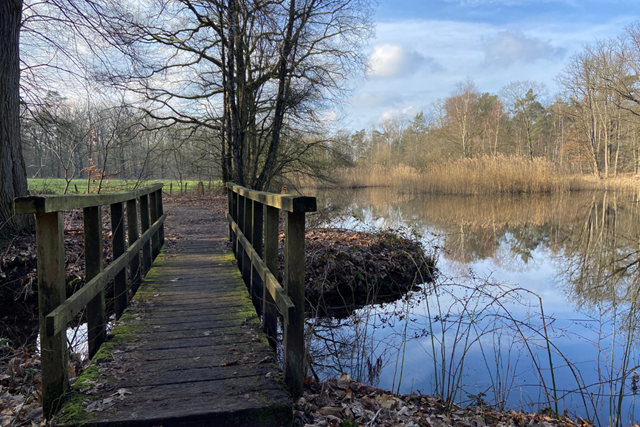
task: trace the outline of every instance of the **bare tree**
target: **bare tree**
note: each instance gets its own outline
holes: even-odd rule
[[[23,159],[20,135],[20,80],[19,45],[22,5],[22,0],[8,0],[0,2],[0,233],[4,233],[22,229],[30,223],[27,217],[14,217],[12,209],[12,202],[15,197],[27,195],[27,181],[25,164]]]

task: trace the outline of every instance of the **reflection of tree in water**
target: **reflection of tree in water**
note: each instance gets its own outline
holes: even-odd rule
[[[377,386],[382,367],[389,362],[390,354],[381,341],[375,341],[371,338],[369,329],[370,309],[363,309],[344,319],[324,318],[314,318],[307,324],[307,332],[310,336],[310,343],[308,347],[309,367],[316,380],[324,380],[336,377],[345,372],[349,373],[357,381]]]
[[[490,259],[498,266],[513,271],[524,271],[530,269],[537,250],[547,250],[556,258],[560,278],[566,285],[567,292],[580,306],[587,307],[606,301],[611,303],[631,300],[640,287],[636,285],[640,274],[640,210],[636,198],[603,192],[548,195],[530,195],[515,197],[473,197],[403,194],[391,189],[366,189],[362,190],[345,190],[330,196],[332,206],[339,206],[361,220],[389,227],[407,225],[425,235],[433,232],[441,236],[442,256],[457,263],[464,264]],[[320,193],[321,206],[324,195]]]
[[[445,283],[441,276],[438,301],[445,303],[442,309],[433,301],[425,307],[438,307],[438,312],[429,311],[421,316],[416,310],[406,310],[412,316],[405,334],[401,335],[392,326],[385,334],[367,336],[367,327],[355,331],[327,321],[320,330],[321,343],[312,348],[312,362],[326,377],[337,376],[341,371],[354,372],[361,380],[375,382],[377,377],[368,378],[368,366],[375,365],[371,355],[381,355],[379,365],[392,371],[401,351],[398,340],[428,338],[436,341],[434,347],[424,346],[424,352],[433,358],[434,378],[462,378],[462,367],[456,371],[459,361],[448,351],[462,344],[465,355],[472,346],[484,346],[487,338],[492,340],[487,349],[505,349],[509,356],[494,355],[481,349],[494,388],[492,400],[498,404],[507,401],[509,393],[519,388],[518,375],[522,372],[510,367],[511,360],[525,360],[540,363],[534,367],[541,383],[548,369],[570,369],[572,381],[559,383],[558,393],[564,396],[578,395],[591,414],[606,422],[606,417],[626,415],[614,412],[638,409],[635,397],[638,391],[640,364],[635,355],[639,320],[636,305],[640,290],[640,209],[637,198],[603,192],[519,197],[466,197],[395,194],[391,191],[376,189],[372,192],[346,192],[343,207],[365,223],[392,227],[409,226],[423,235],[437,234],[442,256],[460,264],[491,259],[497,267],[507,270],[526,270],[551,258],[565,291],[582,311],[577,319],[562,319],[557,327],[553,315],[542,315],[542,299],[538,311],[535,294],[525,289],[511,289],[507,292],[515,299],[508,305],[500,284],[489,288],[487,279],[476,278],[478,285],[461,291],[464,282]],[[593,350],[575,355],[563,345],[573,339],[579,344],[593,345]],[[513,383],[500,383],[498,373],[511,372]],[[554,368],[546,368],[543,355],[545,347],[549,355],[547,361],[554,359]],[[557,386],[548,382],[542,388],[546,397]],[[350,321],[358,328],[372,318]],[[531,297],[533,305],[516,297],[521,295]],[[440,381],[441,395],[446,394],[446,382]],[[458,330],[471,331],[471,335],[457,334]],[[458,384],[454,380],[449,388],[455,391]],[[334,193],[333,206],[341,204]],[[445,356],[454,365],[441,363]],[[525,317],[513,317],[522,310]],[[471,309],[468,301],[477,301]],[[340,362],[330,358],[333,353]]]
[[[605,193],[594,195],[582,219],[564,241],[563,250],[564,257],[560,260],[560,270],[570,297],[581,307],[589,309],[602,308],[635,302],[638,297],[640,273],[640,210],[637,203],[621,203],[615,195]]]

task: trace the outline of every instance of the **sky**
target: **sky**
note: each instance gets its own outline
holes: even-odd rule
[[[498,93],[502,87],[513,81],[531,80],[545,84],[551,96],[561,90],[555,80],[574,55],[597,40],[620,36],[626,26],[640,19],[640,0],[379,0],[373,20],[376,26],[376,35],[367,48],[369,70],[366,79],[358,81],[345,109],[348,114],[346,127],[356,130],[379,124],[380,120],[402,114],[412,117],[420,111],[428,113],[433,102],[451,95],[458,83],[471,79],[480,92]]]

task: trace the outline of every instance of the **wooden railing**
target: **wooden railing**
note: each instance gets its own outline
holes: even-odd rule
[[[14,210],[16,214],[35,214],[36,224],[36,239],[43,404],[43,412],[47,418],[58,410],[62,396],[69,386],[68,371],[68,356],[66,332],[67,324],[86,307],[89,357],[93,357],[105,340],[107,319],[105,304],[105,286],[113,280],[116,318],[120,316],[129,303],[129,293],[134,294],[140,284],[142,274],[148,270],[164,243],[164,219],[162,200],[162,183],[145,188],[126,192],[95,195],[76,195],[33,197],[22,197],[14,199]],[[66,300],[63,211],[83,208],[85,263],[85,285]],[[103,270],[102,209],[103,205],[110,205],[112,232],[113,262]],[[125,243],[125,202],[128,249]],[[127,266],[130,273],[127,281]]]
[[[304,348],[305,255],[305,212],[316,212],[316,199],[312,197],[285,195],[255,191],[227,182],[229,209],[228,215],[230,239],[241,272],[257,311],[263,321],[263,329],[269,338],[271,344],[275,345],[277,334],[277,317],[281,314],[283,323],[284,377],[294,396],[302,396],[303,388],[305,355]],[[278,247],[280,210],[285,211],[284,289],[278,281]]]

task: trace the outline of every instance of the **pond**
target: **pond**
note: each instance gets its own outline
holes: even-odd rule
[[[423,285],[396,302],[360,308],[344,319],[320,318],[309,319],[311,373],[321,379],[334,377],[345,371],[360,381],[403,394],[413,392],[437,395],[463,405],[483,405],[551,414],[557,412],[587,418],[599,425],[628,425],[637,423],[640,413],[636,396],[639,384],[637,299],[640,256],[640,208],[637,197],[603,192],[509,197],[468,197],[402,193],[393,189],[373,188],[356,190],[318,190],[319,223],[353,229],[398,229],[421,240],[427,252],[436,256],[439,275],[435,283]]]

